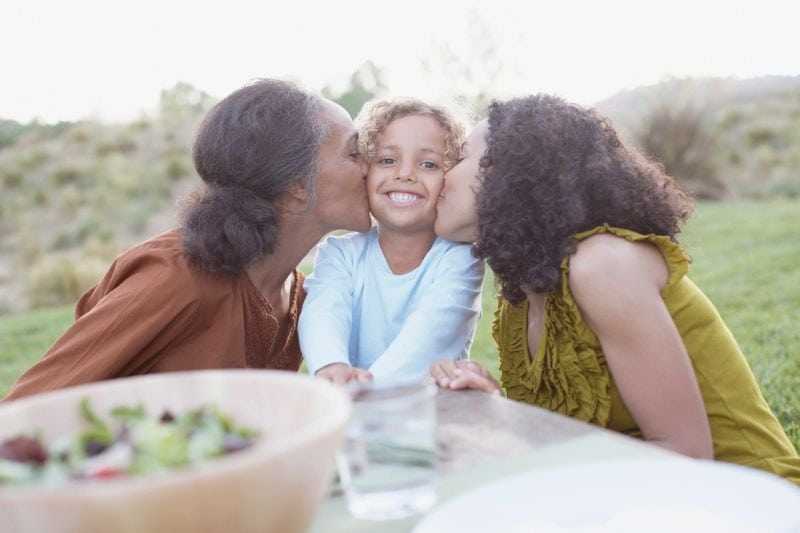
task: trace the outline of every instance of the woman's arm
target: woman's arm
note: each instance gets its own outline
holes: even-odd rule
[[[598,337],[611,373],[622,398],[646,440],[691,457],[712,459],[713,455],[712,437],[702,396],[685,346],[661,296],[661,291],[668,278],[667,266],[661,253],[649,243],[634,243],[611,235],[596,235],[579,244],[577,253],[570,260],[569,287],[586,322]]]
[[[115,262],[101,282],[82,297],[77,306],[76,320],[49,349],[42,359],[21,376],[4,400],[14,399],[70,386],[144,372],[154,363],[141,355],[157,346],[167,346],[181,332],[192,325],[192,319],[197,303],[189,278],[184,272],[175,272],[157,262],[150,262],[143,266],[127,268]]]

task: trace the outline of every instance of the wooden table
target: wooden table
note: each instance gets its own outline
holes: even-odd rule
[[[675,458],[676,454],[650,444],[610,431],[498,396],[475,391],[452,391],[440,389],[437,395],[437,440],[439,505],[468,490],[502,477],[534,469],[557,465],[625,458]],[[310,530],[315,533],[409,532],[422,517],[416,516],[400,520],[380,522],[357,520],[349,514],[343,496],[339,493],[327,499],[318,511]]]

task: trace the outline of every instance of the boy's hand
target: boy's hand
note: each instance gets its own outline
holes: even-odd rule
[[[315,376],[325,379],[335,384],[343,385],[351,382],[366,383],[372,380],[372,374],[363,369],[354,368],[345,363],[333,363],[322,368],[316,372]]]
[[[429,371],[429,375],[438,386],[455,390],[462,389],[474,389],[496,394],[502,394],[501,387],[488,371],[476,363],[468,360],[460,360],[456,361],[445,359],[432,364]]]

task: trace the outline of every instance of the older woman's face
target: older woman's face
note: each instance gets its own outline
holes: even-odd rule
[[[325,99],[322,115],[322,119],[329,127],[329,137],[321,147],[319,153],[319,174],[317,180],[317,196],[313,211],[323,225],[329,230],[340,229],[364,232],[371,227],[366,185],[367,165],[357,150],[357,132],[349,115],[341,106]]]
[[[478,185],[479,163],[487,148],[486,138],[489,132],[488,121],[484,120],[478,124],[463,144],[460,159],[445,175],[445,184],[437,205],[437,216],[434,228],[437,235],[452,241],[469,243],[474,242],[477,236],[478,222],[475,201],[475,195]]]

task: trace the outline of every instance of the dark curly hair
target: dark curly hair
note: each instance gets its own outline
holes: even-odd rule
[[[209,272],[237,275],[249,264],[263,255],[272,252],[276,244],[278,231],[278,218],[272,203],[295,183],[303,183],[309,189],[312,202],[314,197],[314,182],[317,172],[317,153],[328,134],[328,129],[321,117],[321,97],[305,92],[290,82],[261,78],[239,89],[218,103],[205,117],[196,134],[192,151],[195,167],[206,187],[188,198],[182,214],[182,240],[184,253],[192,264]]]
[[[550,292],[557,288],[560,278],[560,265],[564,257],[576,251],[574,235],[604,224],[647,234],[667,235],[675,241],[681,225],[693,211],[694,202],[660,166],[648,160],[636,150],[623,144],[607,119],[597,113],[549,95],[534,95],[490,104],[488,114],[489,132],[487,140],[488,148],[480,162],[479,188],[476,194],[478,234],[474,249],[476,256],[485,259],[496,274],[502,295],[511,303],[518,304],[526,298],[523,287],[538,292]]]

